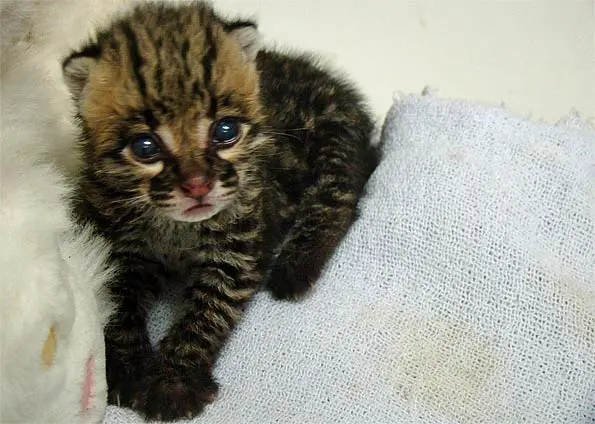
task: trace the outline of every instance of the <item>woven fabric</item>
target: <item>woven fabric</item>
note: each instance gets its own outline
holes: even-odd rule
[[[384,159],[370,181],[360,218],[338,250],[312,295],[300,303],[275,302],[265,292],[259,295],[223,353],[215,372],[221,387],[220,398],[193,422],[215,424],[269,424],[521,423],[552,423],[593,424],[595,413],[595,132],[573,120],[557,126],[531,122],[499,108],[413,95],[396,101],[388,114],[382,136]],[[104,424],[135,424],[143,421],[130,410],[109,407]],[[156,339],[162,333],[172,313],[166,301],[154,310],[151,330]]]

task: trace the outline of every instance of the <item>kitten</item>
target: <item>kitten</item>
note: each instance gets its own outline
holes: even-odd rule
[[[227,22],[216,16],[210,6],[200,1],[183,5],[143,4],[98,33],[96,39],[63,61],[64,76],[77,107],[84,163],[74,207],[80,220],[89,222],[112,243],[112,260],[121,271],[110,287],[118,304],[117,317],[106,331],[109,402],[136,409],[150,419],[172,419],[195,416],[216,397],[218,387],[211,374],[217,355],[256,291],[266,284],[277,299],[300,298],[312,285],[356,217],[358,200],[377,160],[369,141],[373,126],[359,93],[348,83],[329,74],[305,56],[292,56],[261,49],[255,24],[247,21]],[[185,312],[154,352],[146,333],[147,306],[166,284],[185,284]]]

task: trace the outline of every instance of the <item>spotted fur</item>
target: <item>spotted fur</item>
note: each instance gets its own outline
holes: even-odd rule
[[[211,372],[221,348],[256,291],[264,285],[279,299],[298,298],[308,291],[356,217],[357,203],[377,160],[368,140],[373,126],[359,94],[347,81],[333,76],[308,57],[259,49],[256,25],[247,21],[227,22],[216,16],[208,4],[197,2],[175,6],[157,3],[143,4],[99,32],[94,40],[63,61],[64,75],[76,103],[81,131],[81,149],[85,165],[81,172],[74,208],[79,219],[90,222],[112,243],[112,260],[121,271],[110,288],[119,305],[116,318],[106,331],[109,402],[135,408],[151,419],[171,419],[194,416],[216,398],[217,386]],[[179,282],[185,285],[185,313],[153,351],[146,330],[147,308],[164,286]],[[213,126],[226,116],[238,121],[241,134],[231,146],[214,143]],[[148,164],[137,157],[130,142],[143,134],[152,134],[162,153]],[[187,196],[180,189],[193,178],[209,182],[207,196]],[[187,217],[191,210],[206,198],[210,199],[205,212]]]

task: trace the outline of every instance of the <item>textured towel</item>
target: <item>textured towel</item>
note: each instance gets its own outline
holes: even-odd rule
[[[215,373],[221,385],[220,399],[193,422],[215,424],[255,424],[536,423],[592,424],[595,419],[595,132],[572,121],[556,126],[529,122],[504,110],[463,102],[413,96],[398,100],[388,114],[383,133],[384,158],[369,184],[361,216],[327,268],[313,295],[301,303],[275,302],[265,293],[260,294],[222,355]],[[132,411],[109,407],[105,424],[135,424],[143,421]],[[152,333],[161,333],[168,318],[167,303],[161,303],[154,312]]]

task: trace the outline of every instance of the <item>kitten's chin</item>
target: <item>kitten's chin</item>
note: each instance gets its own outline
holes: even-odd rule
[[[211,192],[206,195],[199,200],[186,196],[179,190],[174,190],[171,194],[172,199],[168,206],[164,213],[170,218],[176,221],[185,222],[200,222],[211,218],[223,210],[229,207],[233,199],[226,191],[222,190],[218,182]]]
[[[198,222],[206,220],[212,217],[217,214],[221,209],[217,207],[212,205],[196,205],[184,210],[177,210],[174,212],[167,213],[169,217],[177,221],[186,222]]]

